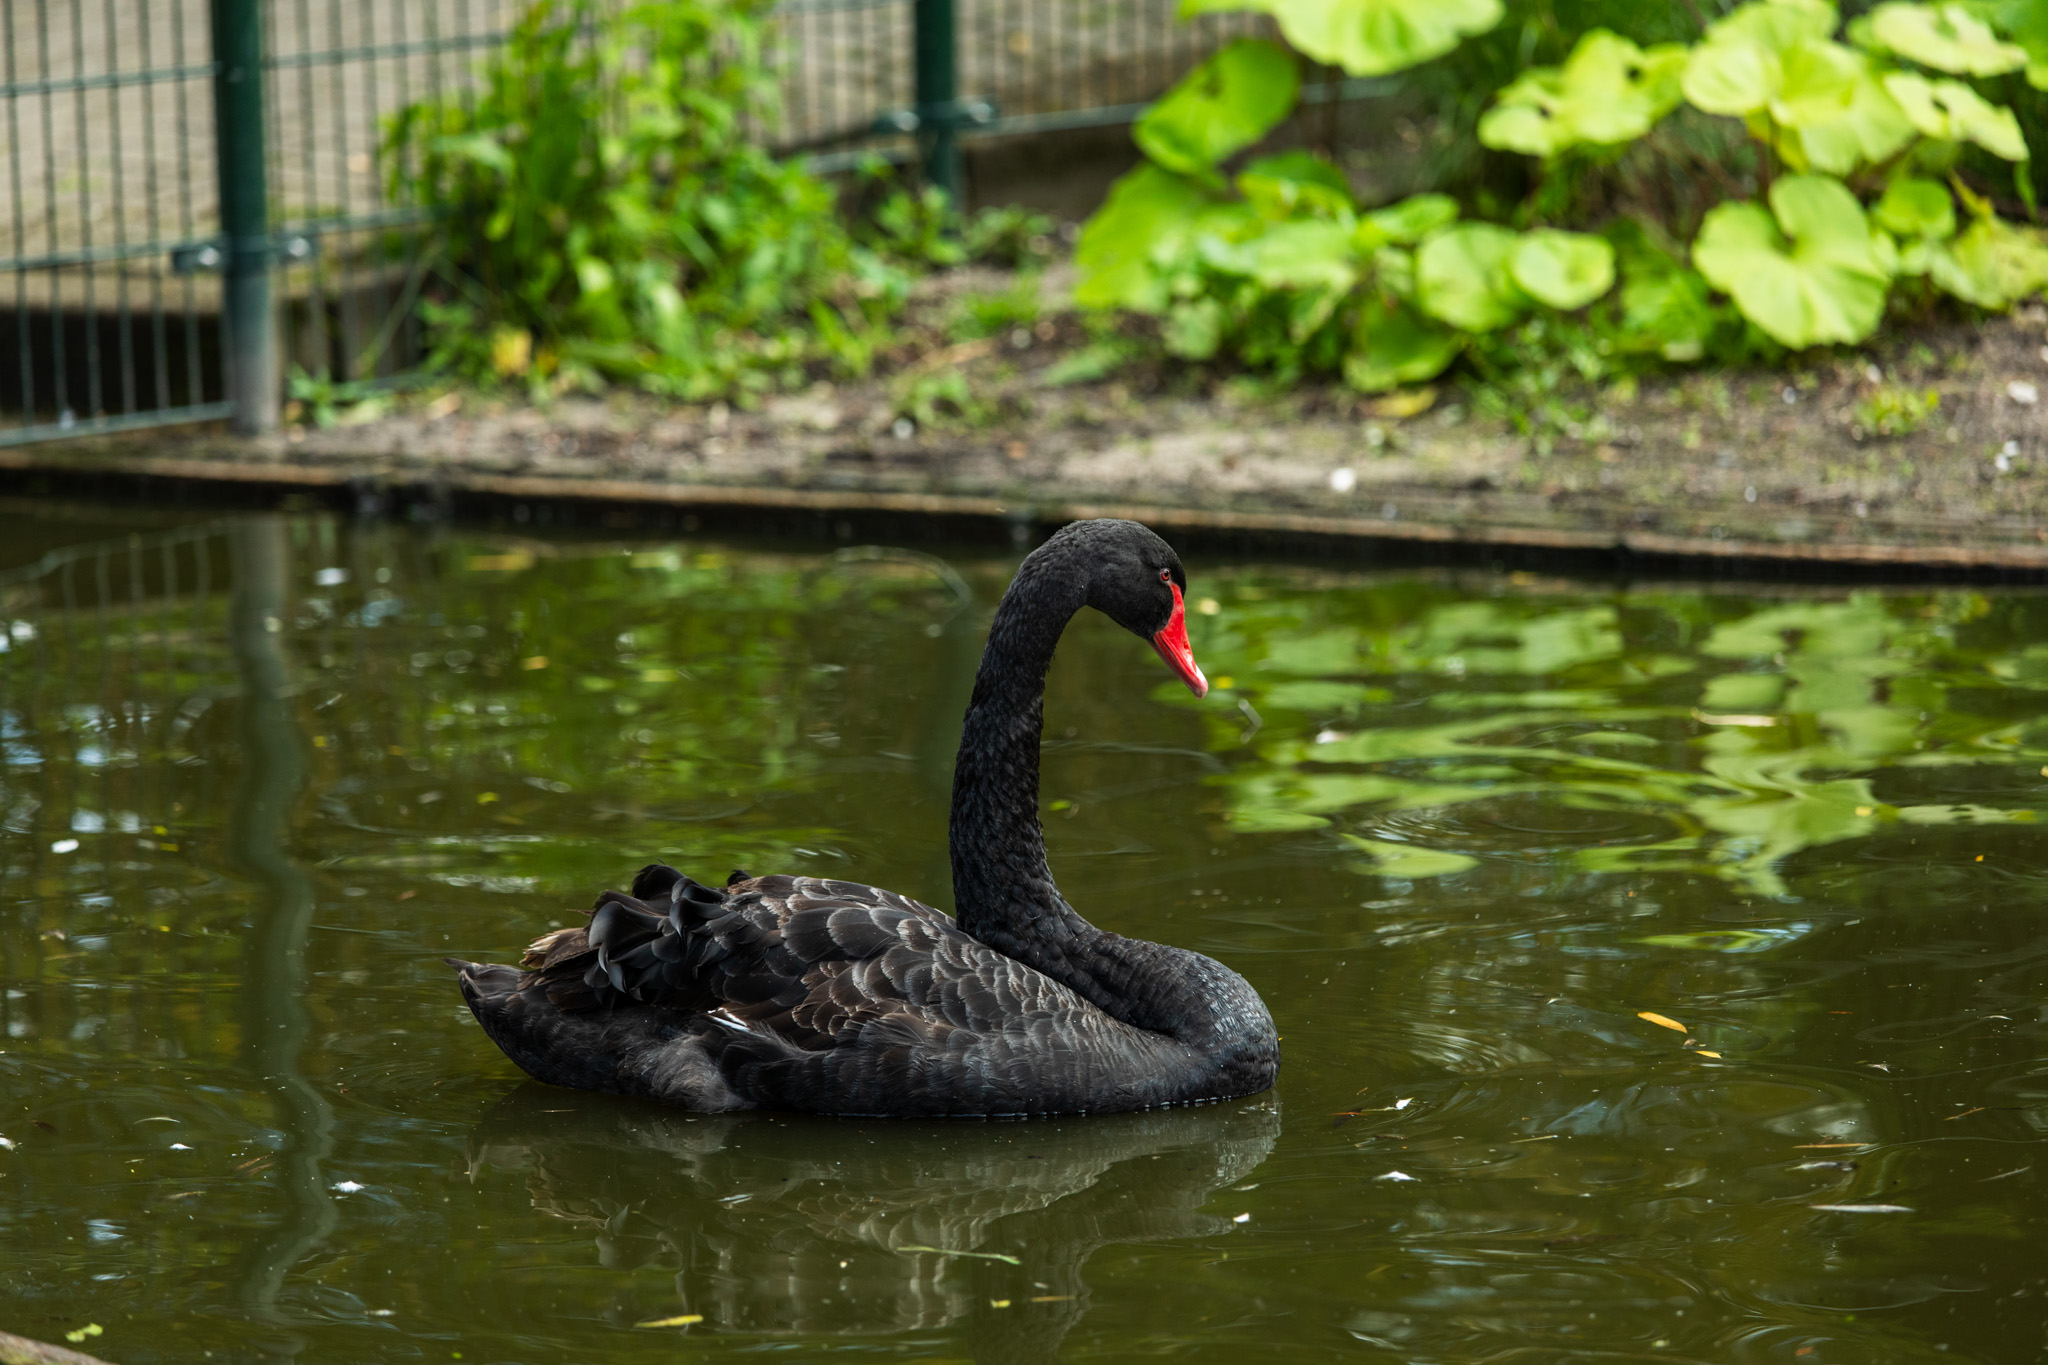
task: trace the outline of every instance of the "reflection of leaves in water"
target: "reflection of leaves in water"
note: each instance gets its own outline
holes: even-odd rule
[[[1370,855],[1372,862],[1363,870],[1390,877],[1416,879],[1460,872],[1477,865],[1478,860],[1470,855],[1344,835],[1346,842]]]
[[[1646,945],[1726,953],[1747,953],[1764,951],[1796,940],[1812,930],[1812,924],[1803,922],[1761,929],[1732,929],[1651,935],[1635,940]]]
[[[1913,801],[1911,769],[1974,763],[2034,763],[2048,755],[2048,734],[2021,698],[2048,681],[2048,647],[1974,649],[1970,641],[1992,604],[1978,593],[1851,595],[1845,599],[1755,604],[1688,592],[1637,594],[1589,604],[1586,598],[1504,597],[1473,601],[1425,584],[1384,584],[1353,594],[1248,595],[1207,625],[1203,654],[1263,716],[1256,756],[1219,778],[1235,830],[1283,832],[1350,826],[1388,872],[1386,847],[1437,856],[1453,849],[1412,850],[1412,833],[1379,840],[1391,813],[1435,811],[1442,816],[1531,800],[1569,809],[1662,817],[1663,833],[1638,825],[1631,838],[1590,843],[1563,830],[1560,851],[1588,872],[1703,869],[1765,896],[1786,893],[1780,867],[1790,855],[1905,825],[2031,821],[2032,809]],[[1217,747],[1239,748],[1235,727],[1216,725]],[[2008,702],[1985,704],[1983,692],[2010,688]],[[2023,630],[1982,632],[2004,644]]]

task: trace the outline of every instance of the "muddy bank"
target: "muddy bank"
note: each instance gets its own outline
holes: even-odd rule
[[[1640,554],[1858,564],[1987,565],[2048,570],[2048,311],[1922,330],[1877,349],[1804,361],[1792,369],[1675,374],[1563,393],[1545,413],[1484,411],[1488,396],[1458,382],[1372,400],[1321,384],[1274,395],[1252,381],[1152,357],[1113,366],[1119,347],[1061,308],[1056,275],[1033,300],[1010,277],[961,270],[934,283],[873,379],[770,398],[750,412],[727,404],[677,405],[623,391],[538,406],[472,391],[425,391],[255,442],[202,431],[29,448],[0,461],[11,482],[88,469],[301,488],[431,485],[513,499],[576,498],[669,505],[838,508],[1034,518],[1113,508],[1176,524],[1407,542],[1629,548]]]

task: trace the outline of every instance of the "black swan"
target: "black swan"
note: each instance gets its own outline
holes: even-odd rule
[[[1278,1041],[1269,1011],[1245,979],[1205,955],[1095,929],[1063,900],[1048,868],[1037,810],[1044,679],[1065,624],[1085,604],[1149,641],[1199,697],[1208,689],[1186,638],[1181,561],[1157,535],[1135,522],[1105,519],[1070,523],[1025,559],[997,609],[976,678],[954,772],[950,840],[957,918],[870,885],[799,876],[735,874],[723,889],[706,886],[661,863],[642,869],[628,894],[604,892],[587,926],[559,929],[534,942],[518,968],[453,960],[468,1004],[486,1033],[526,1072],[544,1082],[655,1099],[706,1112],[761,1108],[866,1116],[995,1116],[1124,1111],[1250,1095],[1270,1088],[1278,1070]]]

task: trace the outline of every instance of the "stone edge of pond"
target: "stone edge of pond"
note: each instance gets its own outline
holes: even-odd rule
[[[885,532],[912,538],[1018,543],[1075,517],[1118,516],[1141,520],[1173,535],[1183,548],[1478,567],[1718,578],[1794,578],[1812,581],[1962,581],[2048,584],[2048,547],[1974,541],[1965,525],[1936,526],[1929,540],[1784,543],[1735,535],[1713,538],[1636,530],[1529,526],[1479,520],[1401,520],[1256,508],[1236,510],[1045,494],[1021,497],[489,473],[461,465],[400,469],[369,462],[328,464],[102,453],[70,445],[0,450],[0,493],[274,506],[295,500],[370,515],[511,519],[520,527],[703,529],[794,534],[842,540]]]

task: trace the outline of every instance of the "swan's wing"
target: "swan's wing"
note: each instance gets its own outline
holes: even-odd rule
[[[868,885],[776,875],[709,889],[668,868],[655,866],[636,879],[633,895],[607,891],[586,928],[559,930],[532,945],[515,995],[563,1026],[579,1020],[596,1033],[580,1050],[633,1055],[617,1063],[621,1075],[598,1086],[675,1099],[662,1058],[673,1050],[694,1068],[709,1065],[727,1102],[710,1106],[696,1098],[710,1083],[691,1069],[686,1102],[703,1108],[755,1104],[843,1114],[1013,1114],[1138,1108],[1164,1101],[1188,1056],[1172,1039],[1119,1022],[1066,987],[961,932],[950,918],[929,907]],[[569,1057],[579,1077],[590,1059]]]
[[[610,891],[600,898],[589,928],[560,930],[535,943],[523,963],[554,1004],[569,1011],[627,1002],[709,1016],[727,1030],[810,1052],[828,1049],[879,1024],[909,1046],[942,1046],[948,1033],[1048,1034],[1058,1017],[1087,1009],[1071,991],[962,933],[947,915],[908,898],[864,884],[807,877],[769,876],[713,890],[658,864],[637,877],[633,896]]]

